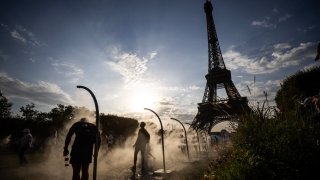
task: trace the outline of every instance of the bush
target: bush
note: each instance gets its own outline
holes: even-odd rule
[[[275,99],[278,107],[284,108],[287,111],[296,111],[298,107],[297,104],[302,101],[307,97],[315,95],[320,93],[320,82],[320,70],[320,66],[317,66],[310,69],[302,71],[300,71],[290,76],[284,80],[281,88],[277,93]]]
[[[227,157],[222,164],[215,169],[215,176],[219,179],[309,179],[318,175],[317,169],[320,165],[320,124],[314,121],[307,121],[299,116],[294,112],[285,115],[281,114],[272,117],[262,116],[259,114],[267,109],[260,111],[255,111],[253,114],[245,116],[242,121],[238,126],[237,131],[233,137],[233,147],[227,150]]]
[[[117,143],[121,144],[124,141],[130,136],[132,136],[138,127],[139,125],[138,121],[136,119],[124,117],[113,115],[106,115],[102,114],[100,117],[100,122],[102,133],[103,134],[108,134],[106,135],[112,134],[114,137]]]
[[[300,102],[306,97],[315,95],[319,93],[320,85],[318,82],[320,77],[320,67],[316,67],[305,71],[300,71],[284,80],[280,90],[278,91],[275,99],[278,107],[281,107],[279,112],[275,109],[261,107],[257,107],[252,113],[247,115],[242,118],[232,138],[233,146],[225,151],[226,154],[215,167],[211,173],[218,179],[312,179],[319,176],[317,171],[320,164],[320,113],[315,111],[306,113],[305,109],[302,108]],[[314,83],[310,83],[309,79],[313,79]]]

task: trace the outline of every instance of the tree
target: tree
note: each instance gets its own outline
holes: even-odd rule
[[[101,114],[100,117],[100,121],[101,129],[104,134],[110,134],[110,133],[114,136],[118,143],[124,143],[120,141],[123,141],[130,136],[134,134],[139,125],[139,123],[136,119],[124,117],[120,117],[115,115],[107,115]],[[119,138],[122,137],[121,139]]]
[[[52,119],[53,126],[56,128],[60,128],[62,127],[74,117],[74,107],[70,106],[71,105],[67,106],[60,104],[58,104],[57,107],[54,108],[50,111],[48,116]]]
[[[284,108],[285,111],[295,111],[297,107],[306,97],[311,96],[318,94],[319,94],[320,87],[320,83],[318,83],[320,80],[320,66],[319,66],[306,70],[300,71],[290,76],[284,80],[280,90],[277,93],[275,99],[278,107]]]
[[[34,103],[30,103],[32,104],[28,104],[24,107],[23,105],[20,109],[20,112],[22,112],[22,115],[25,119],[30,120],[34,119],[36,118],[38,113],[39,113],[36,109],[35,111],[35,107]]]
[[[36,120],[41,121],[48,121],[49,120],[48,117],[49,116],[48,113],[43,112],[39,112],[36,117]]]
[[[12,103],[9,102],[7,98],[2,95],[0,91],[0,118],[7,118],[11,116],[11,111]]]

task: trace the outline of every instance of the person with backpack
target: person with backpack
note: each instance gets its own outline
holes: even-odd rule
[[[141,172],[142,174],[146,174],[146,162],[145,162],[147,158],[146,150],[147,144],[148,144],[150,140],[150,136],[146,129],[145,128],[146,123],[145,122],[141,122],[140,124],[140,128],[139,130],[137,139],[134,145],[135,150],[134,151],[134,164],[132,168],[131,169],[133,173],[133,176],[135,176],[136,168],[137,156],[139,152],[140,150],[141,152]]]
[[[70,155],[71,156],[70,161],[71,166],[72,164],[73,171],[72,180],[80,180],[80,171],[82,175],[81,180],[88,180],[89,176],[88,168],[89,170],[89,164],[92,162],[93,148],[95,144],[99,150],[99,148],[101,143],[100,134],[97,128],[94,124],[87,122],[87,118],[81,118],[80,120],[72,125],[66,137],[63,155],[66,156],[69,154],[68,146],[74,133],[76,135],[72,147]]]
[[[19,141],[18,145],[18,149],[20,164],[23,165],[27,164],[28,162],[25,156],[26,151],[32,147],[33,137],[31,134],[30,129],[23,129],[23,132],[22,130],[23,135]]]

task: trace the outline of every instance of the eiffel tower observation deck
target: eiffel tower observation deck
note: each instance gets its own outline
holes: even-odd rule
[[[212,14],[213,7],[211,1],[207,0],[204,5],[207,23],[208,49],[208,73],[209,74],[205,75],[207,81],[203,98],[202,102],[198,104],[198,112],[191,125],[195,129],[210,132],[213,126],[221,122],[226,121],[239,121],[241,115],[250,110],[248,105],[248,101],[246,97],[241,97],[233,82],[231,78],[231,71],[226,68],[222,55],[219,44],[215,26]],[[218,89],[224,89],[228,98],[221,98],[217,96]]]

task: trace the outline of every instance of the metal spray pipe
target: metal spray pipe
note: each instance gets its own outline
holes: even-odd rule
[[[188,146],[187,133],[185,128],[182,122],[177,119],[173,118],[171,118],[171,119],[176,121],[180,123],[181,124],[183,128],[185,133],[185,137],[187,149],[188,160],[190,161],[189,149]]]
[[[146,108],[143,109],[146,110],[150,111],[156,115],[160,123],[161,127],[161,134],[162,146],[163,160],[163,169],[165,173],[166,171],[165,162],[165,158],[164,143],[163,130],[163,126],[160,118],[157,113],[150,109]]]
[[[100,123],[99,116],[99,109],[97,101],[95,96],[92,91],[88,88],[87,87],[78,85],[77,88],[81,88],[87,90],[91,95],[94,101],[96,112],[96,126],[98,130],[99,133],[99,123],[100,125],[99,121]],[[98,143],[98,138],[96,135],[96,139],[94,151],[94,159],[93,176],[93,180],[96,180],[97,172],[97,164],[98,150],[98,146],[97,141]]]

